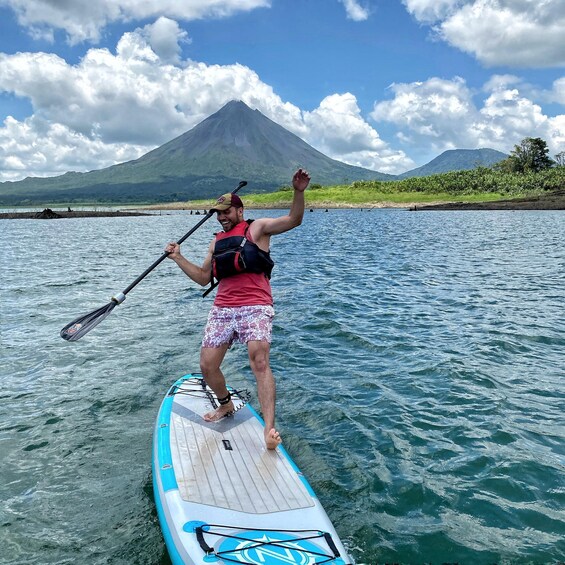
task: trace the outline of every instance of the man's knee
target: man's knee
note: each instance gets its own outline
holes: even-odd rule
[[[254,347],[249,349],[249,355],[251,367],[254,373],[263,373],[269,370],[269,351],[268,344],[265,346]]]
[[[204,376],[208,374],[212,371],[212,367],[211,363],[207,360],[201,358],[200,361],[200,370]]]
[[[262,374],[268,371],[269,369],[269,363],[267,359],[263,358],[258,358],[260,359],[252,359],[251,362],[251,367],[254,373],[257,374]]]
[[[221,363],[223,359],[222,351],[218,348],[217,350],[209,351],[206,349],[201,350],[200,359],[200,369],[203,375],[207,375],[215,372],[219,370]]]

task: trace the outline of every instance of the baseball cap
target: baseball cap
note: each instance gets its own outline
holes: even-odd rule
[[[243,203],[237,194],[230,193],[226,193],[218,198],[215,205],[210,209],[216,211],[224,211],[233,206],[238,207],[243,207]]]

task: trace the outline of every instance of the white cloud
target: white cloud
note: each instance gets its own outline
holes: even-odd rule
[[[473,148],[488,147],[508,152],[525,137],[541,137],[546,140],[551,151],[559,151],[564,138],[564,116],[547,117],[540,106],[522,94],[517,76],[493,76],[483,89],[486,93],[481,108],[475,105],[472,92],[461,77],[450,81],[436,78],[423,82],[393,85],[391,89],[394,95],[394,99],[376,103],[371,117],[378,122],[391,122],[399,128],[398,139],[411,148],[431,147],[436,152],[454,148]]]
[[[70,129],[62,124],[51,124],[36,117],[32,117],[20,122],[9,116],[0,129],[0,168],[2,172],[0,181],[16,181],[28,176],[53,176],[69,171],[85,171],[97,168],[99,163],[113,164],[137,158],[146,151],[143,147],[125,143],[106,143],[98,139],[93,139]]]
[[[160,60],[167,63],[176,64],[180,62],[180,56],[181,52],[180,43],[190,43],[187,32],[181,29],[177,22],[168,18],[161,16],[155,23],[146,25],[141,32],[147,39],[148,43]]]
[[[158,18],[163,16],[182,21],[187,21],[209,17],[227,17],[236,13],[270,6],[271,0],[122,0],[73,0],[69,2],[58,2],[51,0],[1,0],[1,4],[11,7],[16,14],[20,25],[28,28],[33,37],[52,38],[53,29],[63,29],[67,33],[70,44],[74,44],[84,41],[99,42],[101,30],[109,23]]]
[[[170,20],[191,21],[206,18],[225,18],[240,12],[245,12],[261,8],[270,8],[273,0],[81,0],[59,2],[52,0],[0,0],[0,4],[11,8],[16,15],[19,25],[26,28],[31,37],[38,40],[54,41],[54,31],[60,29],[66,32],[68,42],[73,45],[86,41],[96,43],[100,42],[102,29],[110,23],[154,19],[163,17]],[[338,0],[345,8],[347,18],[357,22],[367,20],[371,11],[358,0]],[[172,45],[164,35],[165,29],[160,23],[151,33],[158,36],[151,43],[155,50],[162,58],[166,58],[162,49],[168,52]],[[158,45],[165,40],[168,45]]]
[[[565,106],[565,77],[564,77],[554,81],[552,91],[549,95],[549,99],[558,103]]]
[[[392,148],[362,115],[355,96],[350,93],[332,94],[323,99],[317,109],[307,112],[282,99],[251,69],[239,64],[221,66],[180,59],[180,43],[191,41],[176,20],[161,16],[153,23],[124,34],[114,50],[91,48],[77,64],[70,64],[57,55],[44,53],[0,54],[0,91],[28,99],[34,112],[27,120],[19,121],[9,117],[0,128],[0,180],[12,180],[31,175],[41,176],[103,168],[138,156],[188,130],[232,99],[242,100],[331,157],[355,165],[390,173],[399,173],[415,166],[405,151],[427,159],[445,149],[487,147],[508,151],[525,136],[538,136],[547,140],[552,152],[562,151],[565,134],[565,116],[546,116],[536,100],[565,103],[565,79],[556,79],[551,90],[537,92],[515,75],[494,75],[482,88],[482,101],[477,102],[480,93],[472,92],[461,77],[450,80],[435,78],[422,82],[391,85],[392,99],[376,102],[371,117],[377,123],[394,125],[399,149]],[[463,2],[447,1],[434,4],[418,0],[421,14],[435,5],[437,14],[446,10],[460,10]],[[215,3],[234,6],[236,2]]]
[[[346,12],[347,18],[356,21],[362,21],[367,20],[370,14],[369,9],[363,6],[356,0],[338,0],[344,5]]]
[[[432,23],[447,17],[457,5],[461,4],[461,0],[402,0],[408,10],[415,18],[423,23]]]
[[[550,133],[548,140],[548,146],[550,149],[550,154],[553,155],[565,151],[565,115],[560,115],[548,119],[548,129]]]
[[[507,74],[503,75],[493,75],[483,86],[483,91],[488,92],[494,90],[498,90],[516,85],[519,85],[522,81],[518,76]]]
[[[419,21],[426,24],[435,23],[434,30],[438,36],[453,46],[474,56],[483,63],[490,66],[504,65],[518,67],[549,67],[565,65],[565,0],[403,0],[409,12]]]
[[[393,100],[376,103],[371,116],[375,121],[387,121],[399,126],[405,140],[416,144],[420,142],[436,151],[461,146],[469,146],[469,140],[462,140],[466,135],[465,128],[461,126],[463,120],[474,111],[471,94],[460,77],[450,81],[432,77],[429,81],[406,84],[393,84],[390,88],[394,95]]]
[[[304,113],[304,122],[308,129],[305,137],[308,142],[327,155],[350,164],[393,174],[403,171],[413,166],[413,162],[401,151],[391,150],[374,129],[363,119],[355,97],[350,92],[342,95],[336,94],[326,97],[315,111]]]
[[[401,172],[413,164],[401,151],[392,151],[361,116],[356,100],[352,95],[336,95],[326,98],[317,110],[306,114],[292,104],[285,102],[249,68],[239,64],[220,66],[188,61],[173,65],[169,61],[178,59],[178,51],[170,40],[160,43],[164,28],[178,41],[187,40],[174,21],[161,18],[156,23],[123,35],[114,54],[107,49],[90,48],[79,63],[72,65],[54,54],[34,53],[0,54],[0,90],[31,100],[33,115],[22,122],[9,117],[1,128],[0,180],[13,180],[30,175],[47,176],[73,170],[82,171],[102,168],[137,157],[188,130],[232,99],[242,100],[330,156],[349,163],[389,172]]]
[[[525,137],[543,137],[550,145],[552,135],[550,123],[547,116],[543,115],[541,107],[530,100],[521,96],[519,90],[515,88],[509,89],[502,88],[494,91],[488,96],[478,114],[470,125],[472,133],[478,144],[508,152]]]

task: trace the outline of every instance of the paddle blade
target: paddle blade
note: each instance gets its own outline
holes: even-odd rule
[[[60,335],[62,338],[68,341],[77,341],[102,321],[110,314],[117,304],[113,299],[110,303],[94,311],[79,317],[68,324],[61,330]]]

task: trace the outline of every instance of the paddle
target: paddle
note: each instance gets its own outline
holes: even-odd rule
[[[121,304],[125,299],[127,294],[167,257],[170,253],[164,252],[157,260],[140,275],[124,290],[111,299],[110,303],[98,309],[77,318],[65,326],[60,332],[60,336],[67,341],[77,341],[107,317],[117,305]],[[178,245],[182,243],[213,215],[215,211],[211,210],[201,220],[182,237],[177,241]],[[237,187],[231,194],[235,193],[248,183],[242,180]]]

